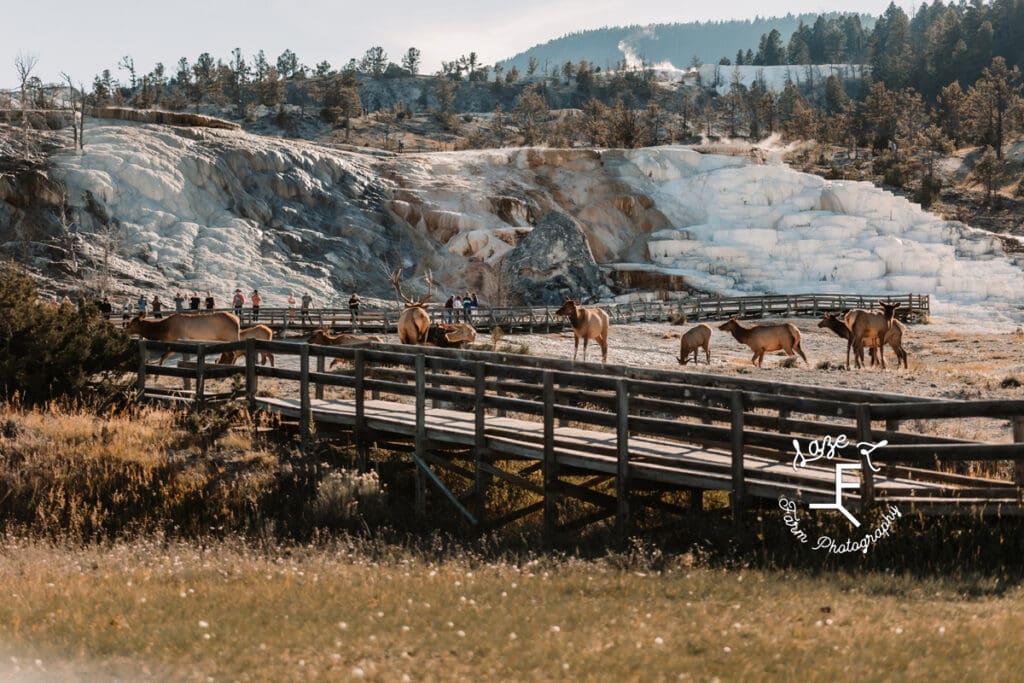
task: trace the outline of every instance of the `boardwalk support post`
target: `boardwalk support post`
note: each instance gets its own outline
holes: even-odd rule
[[[318,353],[316,359],[316,372],[321,374],[325,372],[325,357],[322,353]],[[324,397],[324,386],[319,381],[315,383],[315,398],[322,401]]]
[[[617,419],[617,462],[616,495],[617,506],[616,515],[616,535],[620,547],[624,547],[629,531],[630,512],[629,505],[629,398],[628,387],[625,379],[618,379],[615,384]]]
[[[487,490],[490,478],[484,470],[485,461],[484,454],[486,447],[485,431],[486,427],[486,367],[484,362],[476,362],[474,368],[475,373],[474,382],[475,415],[474,434],[474,486],[476,505],[475,510],[477,519],[480,525],[484,525],[485,521]]]
[[[423,353],[418,353],[415,358],[415,455],[419,462],[415,470],[415,513],[419,516],[424,516],[426,507],[425,474],[423,470],[425,466],[426,437],[425,418],[426,389],[425,384],[425,357]],[[423,463],[422,467],[419,463]]]
[[[300,410],[299,425],[301,449],[305,455],[308,451],[311,432],[311,403],[309,393],[309,344],[303,344],[300,349]]]
[[[738,391],[731,391],[731,435],[732,479],[731,506],[734,520],[739,521],[744,511],[746,494],[745,489],[744,458],[744,403],[742,393]]]
[[[246,397],[250,412],[255,412],[256,408],[256,394],[258,388],[256,370],[256,359],[257,355],[256,346],[256,341],[253,337],[245,340],[246,389]]]
[[[196,370],[195,408],[202,409],[205,402],[205,376],[206,354],[204,344],[199,344],[197,353]]]
[[[550,546],[553,539],[556,525],[556,497],[557,477],[554,447],[554,392],[553,373],[549,370],[545,370],[542,375],[543,379],[543,532],[544,542]]]
[[[140,397],[144,395],[146,387],[146,369],[148,354],[146,340],[141,338],[138,342],[138,365],[137,390]]]
[[[861,455],[862,488],[861,493],[861,511],[865,512],[873,505],[874,493],[874,474],[871,468],[871,462],[867,455]],[[855,411],[857,424],[856,430],[858,442],[870,442],[872,438],[872,432],[870,410],[870,404],[862,403],[856,405]]]
[[[1024,485],[1024,461],[1018,460],[1014,460],[1014,481],[1018,490],[1018,504],[1022,505],[1022,493]],[[1012,434],[1014,443],[1020,443],[1024,442],[1024,416],[1017,416],[1012,419]]]
[[[365,371],[365,351],[357,348],[354,359],[354,380],[355,406],[354,437],[357,453],[357,469],[361,474],[367,470],[367,460],[368,448],[365,421],[365,387],[364,383]]]

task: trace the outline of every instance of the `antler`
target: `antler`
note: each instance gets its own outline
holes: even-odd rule
[[[416,304],[401,291],[401,268],[398,268],[391,273],[389,279],[399,297],[408,305],[413,305]]]
[[[419,300],[417,304],[422,305],[428,302],[432,297],[434,283],[431,270],[428,269],[423,276],[428,288],[426,295]]]
[[[423,306],[431,299],[433,291],[433,282],[431,270],[426,271],[424,277],[428,290],[426,295],[417,300],[411,299],[404,294],[401,289],[401,268],[393,271],[390,275],[389,280],[399,297],[404,301],[407,306]]]

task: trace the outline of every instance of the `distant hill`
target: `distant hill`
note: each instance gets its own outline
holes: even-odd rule
[[[506,71],[514,65],[521,73],[525,73],[530,56],[536,57],[540,68],[558,66],[568,61],[577,62],[583,58],[604,69],[613,67],[625,57],[620,42],[629,47],[635,56],[652,63],[669,62],[680,68],[688,67],[695,55],[704,63],[716,63],[724,56],[734,60],[737,51],[751,49],[756,53],[761,36],[770,32],[773,28],[779,31],[785,46],[801,21],[812,27],[819,14],[787,15],[783,17],[759,18],[748,20],[641,25],[612,27],[576,32],[533,47],[512,57],[504,62]],[[861,22],[866,30],[874,26],[875,17],[861,14]],[[827,19],[840,14],[822,14]]]

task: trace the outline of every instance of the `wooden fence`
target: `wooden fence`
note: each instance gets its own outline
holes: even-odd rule
[[[896,314],[904,321],[908,316],[927,317],[930,313],[930,297],[922,294],[876,295],[832,294],[797,294],[722,298],[698,297],[675,301],[660,301],[594,304],[608,312],[611,324],[627,324],[643,322],[670,322],[685,316],[687,320],[724,319],[734,315],[740,318],[758,318],[770,316],[817,316],[829,311],[839,311],[852,308],[873,308],[879,300],[902,303]],[[277,307],[262,307],[256,319],[250,307],[243,307],[242,325],[265,324],[274,329],[278,336],[304,334],[323,327],[335,330],[359,330],[364,332],[388,334],[396,332],[400,309],[362,308],[357,318],[353,318],[348,308],[317,308],[306,311]],[[499,327],[508,332],[547,332],[564,329],[565,317],[554,315],[559,306],[538,307],[520,306],[488,306],[472,310],[469,320],[477,329],[488,330]],[[464,321],[462,308],[448,309],[434,303],[427,307],[434,321]],[[229,307],[215,310],[234,312]]]
[[[207,381],[244,374],[245,397],[253,409],[271,410],[296,420],[303,443],[308,442],[315,421],[319,430],[332,424],[351,431],[363,467],[373,441],[406,442],[417,472],[417,506],[422,510],[425,482],[430,481],[472,525],[494,527],[511,519],[485,520],[485,488],[494,477],[537,493],[543,502],[518,510],[511,518],[542,510],[547,533],[612,516],[625,534],[632,505],[679,511],[661,498],[666,490],[688,490],[699,502],[703,490],[729,491],[733,513],[739,517],[751,500],[786,496],[812,502],[834,501],[833,478],[823,469],[800,471],[791,466],[795,439],[806,453],[812,440],[843,435],[852,441],[889,442],[872,457],[884,469],[879,474],[863,467],[860,495],[851,495],[864,509],[878,502],[905,504],[923,512],[1019,513],[1019,487],[1009,480],[963,476],[937,467],[965,461],[1024,461],[1024,400],[954,401],[695,373],[591,364],[511,354],[372,344],[361,347],[322,347],[291,342],[250,340],[225,344],[140,343],[139,390],[150,398],[170,396],[147,385],[151,376],[189,377],[196,387],[178,397],[200,405],[210,399]],[[983,419],[1005,443],[974,442],[935,434],[935,420]],[[555,502],[559,497],[573,497],[598,507],[593,515],[557,526]],[[184,367],[146,365],[145,361],[150,350],[195,353],[196,361]],[[272,398],[259,395],[260,378],[296,382],[296,395]],[[298,368],[264,367],[255,362],[261,350],[298,359]],[[245,350],[245,366],[210,365],[209,356],[230,350]],[[443,483],[432,468],[442,468],[470,482],[461,494]],[[527,462],[523,469],[500,468],[499,462]],[[326,364],[340,358],[343,368],[328,373]],[[345,394],[325,400],[326,388]],[[531,480],[530,473],[543,471],[541,484]]]

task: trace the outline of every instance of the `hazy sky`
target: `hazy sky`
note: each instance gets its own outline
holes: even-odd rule
[[[157,3],[144,0],[73,0],[16,2],[4,0],[0,20],[3,38],[0,42],[0,87],[15,84],[13,61],[20,51],[38,56],[37,76],[50,83],[64,70],[87,85],[103,67],[114,71],[121,57],[131,54],[140,73],[149,71],[158,60],[170,70],[182,55],[193,61],[202,51],[227,60],[231,49],[240,46],[247,57],[262,48],[271,62],[288,47],[308,66],[325,59],[337,67],[374,45],[382,45],[394,62],[412,45],[421,49],[424,73],[438,71],[441,62],[475,50],[484,63],[492,64],[534,45],[576,30],[614,25],[737,19],[805,12],[850,11],[881,14],[890,0],[796,0],[770,5],[752,0],[723,0],[699,3],[674,0],[519,0],[496,2],[492,0],[449,0],[440,7],[428,0],[386,0],[382,2],[352,2],[348,0],[243,0],[234,2],[179,0]],[[896,4],[910,11],[914,3],[903,1]]]

